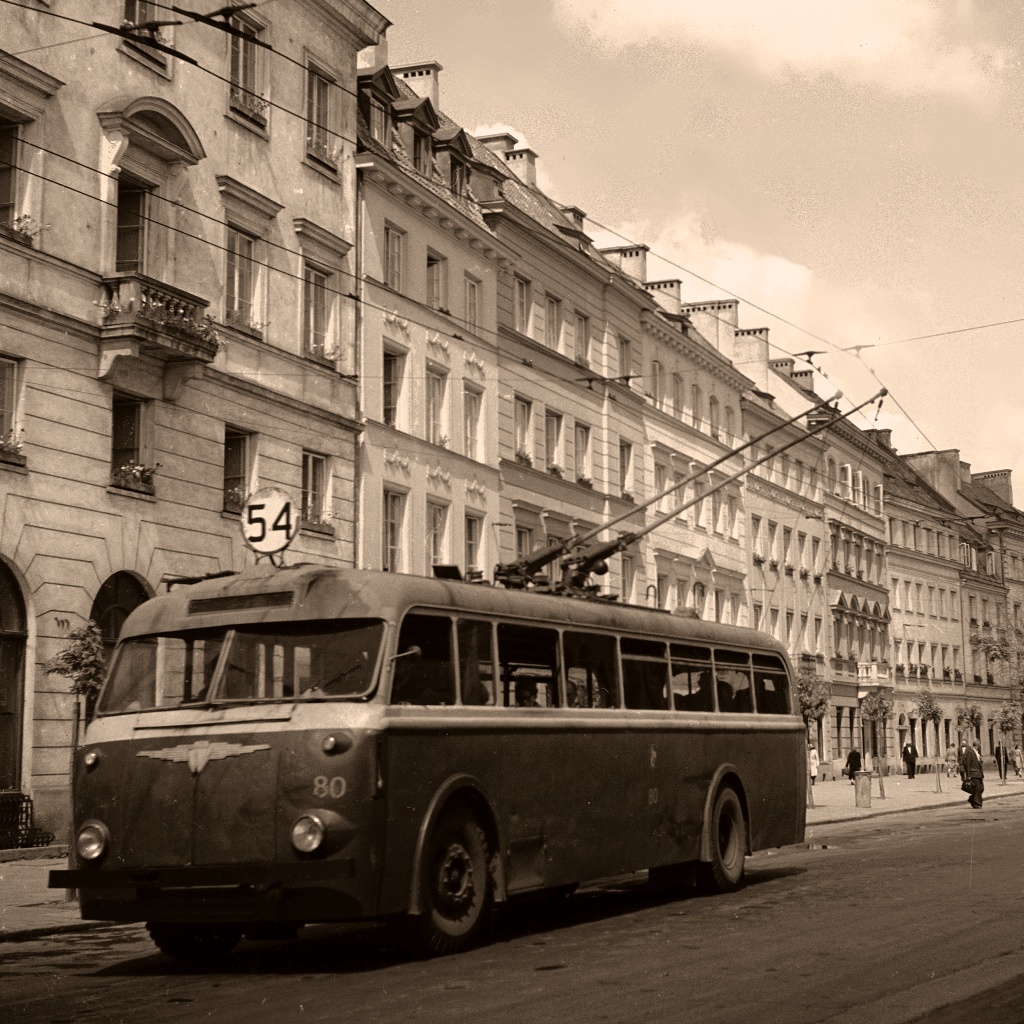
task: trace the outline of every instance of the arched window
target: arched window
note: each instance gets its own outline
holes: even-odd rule
[[[27,622],[26,611],[19,584],[9,569],[0,561],[0,791],[20,789],[21,782],[21,744],[23,724],[23,703],[25,651],[27,635]]]
[[[720,418],[719,403],[716,397],[712,395],[709,399],[709,430],[712,437],[716,439],[720,438]]]
[[[152,595],[138,578],[129,572],[119,571],[110,576],[101,587],[93,603],[90,616],[97,624],[101,632],[108,663],[127,616]]]

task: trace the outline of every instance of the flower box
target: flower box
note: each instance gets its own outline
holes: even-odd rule
[[[581,475],[577,477],[576,483],[580,485],[589,489],[593,489],[593,482],[591,478],[584,475]]]
[[[520,449],[515,452],[515,462],[520,465],[532,468],[533,464],[533,459],[531,455],[523,449]]]

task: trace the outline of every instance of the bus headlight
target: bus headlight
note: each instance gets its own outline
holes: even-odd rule
[[[79,857],[85,862],[95,862],[103,856],[109,845],[109,831],[101,822],[91,821],[83,825],[79,831],[76,840],[76,850]]]
[[[297,851],[308,854],[314,852],[320,848],[326,836],[326,828],[319,816],[311,814],[302,814],[293,824],[291,832],[291,841]]]

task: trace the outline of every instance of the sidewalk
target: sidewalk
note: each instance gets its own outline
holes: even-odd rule
[[[24,940],[58,933],[108,927],[104,922],[81,921],[77,902],[65,902],[65,891],[47,888],[49,870],[66,868],[66,848],[57,846],[39,850],[0,850],[0,942]],[[871,779],[871,808],[856,808],[854,786],[846,780],[817,783],[814,788],[815,807],[807,810],[807,825],[813,826],[919,809],[966,804],[966,796],[961,792],[959,778],[942,777],[943,792],[935,793],[935,775],[927,774],[909,781],[905,776],[895,775],[885,779],[886,800],[879,799],[879,779]],[[1024,795],[1024,780],[1012,776],[1004,786],[997,777],[986,778],[985,801]]]

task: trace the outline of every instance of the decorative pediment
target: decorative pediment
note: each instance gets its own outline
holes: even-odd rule
[[[401,92],[392,72],[387,65],[377,65],[377,66],[360,70],[358,76],[358,84],[360,89],[367,89],[389,104],[400,98]]]
[[[410,121],[423,130],[428,134],[432,135],[440,128],[440,121],[429,98],[417,97],[398,99],[392,105],[396,119],[401,122]]]
[[[118,98],[96,114],[105,130],[118,132],[127,137],[130,143],[168,163],[183,163],[191,166],[205,158],[205,153],[197,133],[183,113],[170,102],[159,97],[149,96],[134,98]]]
[[[472,149],[465,131],[456,125],[450,125],[439,128],[433,135],[436,149],[441,150],[447,149],[469,162],[472,158]]]

